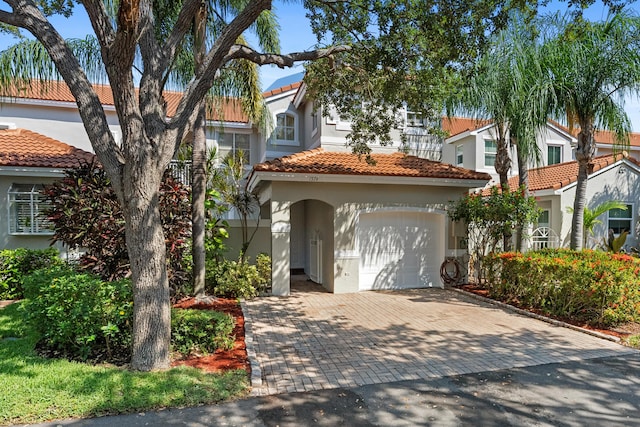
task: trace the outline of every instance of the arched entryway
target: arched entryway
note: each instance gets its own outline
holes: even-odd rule
[[[294,202],[290,208],[290,222],[291,226],[290,237],[290,266],[292,274],[299,273],[304,273],[313,281],[322,285],[329,290],[333,289],[334,208],[321,200],[307,199]]]

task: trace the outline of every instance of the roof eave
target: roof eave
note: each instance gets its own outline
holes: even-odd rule
[[[476,188],[485,186],[490,179],[470,179],[403,176],[348,174],[297,173],[290,172],[258,171],[254,170],[250,176],[247,188],[252,192],[263,181],[296,182],[325,183],[379,184],[394,185],[407,185],[440,186],[466,188]]]

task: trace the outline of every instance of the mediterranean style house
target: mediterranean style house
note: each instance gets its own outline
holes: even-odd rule
[[[473,189],[482,188],[496,178],[493,162],[495,158],[495,142],[491,123],[463,118],[444,118],[441,125],[450,137],[443,139],[427,134],[419,114],[406,110],[399,112],[404,122],[391,136],[397,143],[390,146],[372,145],[375,166],[353,154],[345,144],[351,125],[336,116],[323,116],[308,95],[301,74],[276,81],[263,95],[274,126],[263,131],[249,121],[234,103],[226,104],[218,114],[208,117],[207,141],[210,147],[215,147],[220,158],[231,152],[242,150],[248,162],[247,189],[258,197],[260,208],[254,219],[256,232],[247,254],[252,258],[262,251],[270,254],[273,261],[273,292],[277,295],[288,295],[291,272],[303,272],[332,292],[339,293],[371,289],[386,289],[442,286],[439,267],[447,257],[460,257],[466,253],[464,228],[449,221],[446,212],[447,206]],[[28,129],[88,152],[92,150],[72,97],[64,83],[56,83],[45,88],[37,84],[25,90],[12,92],[0,99],[0,127]],[[555,176],[559,181],[533,189],[546,213],[540,218],[564,240],[568,232],[565,211],[571,197],[572,151],[576,138],[568,129],[551,122],[538,137],[545,167],[530,176]],[[612,157],[613,141],[610,135],[601,132],[598,137],[598,152],[614,162],[594,171],[592,180],[610,183],[611,179],[637,175],[637,163],[632,158],[640,158],[640,136],[633,134],[628,158]],[[631,179],[626,186],[616,183],[617,194],[593,187],[593,203],[599,198],[614,197],[631,205],[630,228],[637,222],[638,185]],[[119,128],[109,87],[95,85],[117,140]],[[0,199],[10,206],[12,185],[24,183],[41,184],[40,175],[27,175],[29,179],[8,178],[1,190]],[[231,212],[229,219],[232,230],[228,245],[230,257],[237,256],[241,246],[238,221]],[[47,231],[30,231],[29,240],[15,240],[14,245],[38,246],[47,241]],[[168,114],[172,112],[181,94],[169,91],[165,96]],[[0,222],[5,239],[18,237],[6,220]],[[409,141],[408,154],[397,152],[403,132]],[[0,147],[1,152],[14,150],[11,144]],[[37,148],[33,145],[20,149],[28,152]]]

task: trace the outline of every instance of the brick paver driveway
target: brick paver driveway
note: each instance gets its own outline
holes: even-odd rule
[[[513,313],[448,290],[430,289],[403,291],[369,292],[336,295],[321,291],[320,287],[305,286],[301,291],[294,289],[290,297],[265,297],[243,303],[247,327],[247,344],[252,360],[253,393],[259,395],[342,387],[415,379],[426,379],[444,376],[618,355],[635,351],[612,342]]]

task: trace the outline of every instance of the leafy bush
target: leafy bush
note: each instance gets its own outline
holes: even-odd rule
[[[209,310],[187,309],[172,309],[171,332],[171,341],[172,349],[184,355],[196,353],[212,353],[219,348],[228,350],[232,348],[234,341],[232,334],[235,323],[233,317],[227,314]]]
[[[271,268],[272,261],[269,255],[262,253],[256,257],[256,266],[259,278],[257,284],[257,288],[259,292],[270,292],[271,288],[272,280],[272,266]]]
[[[0,299],[20,299],[24,297],[23,293],[22,278],[27,275],[38,269],[46,267],[50,267],[62,264],[58,251],[54,248],[50,248],[42,250],[34,250],[21,248],[14,250],[4,250],[0,251]]]
[[[532,223],[537,219],[540,211],[534,197],[525,197],[524,187],[516,191],[502,191],[497,187],[492,187],[490,195],[484,196],[480,193],[469,194],[449,206],[448,215],[454,221],[463,221],[467,226],[469,245],[472,250],[471,254],[473,261],[474,273],[478,282],[482,283],[484,270],[483,265],[484,258],[489,254],[503,248],[505,240],[509,241],[514,230]]]
[[[41,334],[40,347],[47,351],[56,351],[69,358],[89,359],[128,360],[130,353],[132,314],[133,310],[131,283],[127,280],[104,282],[98,277],[88,273],[79,273],[68,266],[61,265],[51,268],[38,270],[24,278],[25,308],[27,321]]]
[[[125,237],[125,223],[122,210],[105,171],[93,164],[88,164],[79,168],[68,170],[63,179],[45,188],[44,193],[51,206],[47,213],[55,228],[54,241],[60,241],[72,248],[86,248],[86,253],[80,258],[80,268],[98,275],[106,281],[126,277],[129,272],[129,262]],[[189,189],[166,173],[163,179],[160,190],[160,210],[166,244],[168,274],[173,288],[188,279],[182,261],[190,231],[190,212]]]
[[[629,321],[640,321],[640,259],[626,255],[587,250],[577,252],[563,249],[546,249],[525,254],[517,253],[505,253],[489,256],[485,261],[488,273],[487,287],[492,297],[505,301],[517,303],[522,306],[539,309],[547,314],[571,318],[588,323],[607,326]]]
[[[249,299],[258,295],[258,289],[262,280],[255,265],[249,264],[247,260],[241,260],[235,261],[223,260],[215,264],[211,261],[207,262],[206,284],[208,292],[214,295],[235,298],[242,298]]]

